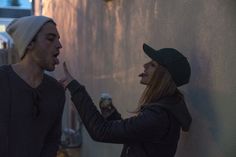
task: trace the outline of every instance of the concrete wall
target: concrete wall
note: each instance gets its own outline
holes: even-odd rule
[[[143,54],[142,47],[143,41],[158,49],[164,47],[172,47],[176,48],[182,52],[188,57],[192,67],[192,74],[191,83],[181,89],[185,94],[188,105],[193,118],[193,123],[190,132],[182,134],[176,157],[231,157],[235,156],[236,140],[236,127],[235,122],[236,116],[235,112],[236,108],[236,75],[235,70],[236,62],[236,0],[114,0],[107,2],[100,0],[54,0],[52,1],[43,1],[42,12],[45,15],[52,16],[56,20],[60,32],[63,45],[61,60],[67,62],[73,75],[83,83],[93,98],[95,103],[97,103],[101,92],[107,91],[113,96],[113,100],[118,109],[125,117],[129,116],[127,111],[131,111],[135,109],[137,101],[144,87],[139,84],[139,78],[136,76],[143,70],[141,65],[149,59]],[[107,144],[103,144],[92,141],[84,128],[83,133],[83,145],[80,151],[80,157],[93,157],[97,156],[106,157],[110,156],[114,157],[118,157],[120,153],[121,145]],[[56,77],[62,77],[61,67],[60,65],[55,73]]]

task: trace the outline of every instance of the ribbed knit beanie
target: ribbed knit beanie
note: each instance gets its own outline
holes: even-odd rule
[[[8,34],[12,37],[13,40],[20,57],[22,60],[22,58],[25,54],[26,49],[29,44],[33,39],[35,36],[39,31],[44,24],[50,21],[54,22],[53,21],[51,18],[43,16],[26,16],[14,20],[9,24],[6,30]]]

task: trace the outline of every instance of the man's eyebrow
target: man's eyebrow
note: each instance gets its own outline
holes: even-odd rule
[[[61,36],[58,36],[54,33],[49,33],[45,35],[50,36],[61,38],[59,37]]]

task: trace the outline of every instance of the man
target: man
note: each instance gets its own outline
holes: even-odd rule
[[[15,20],[8,25],[7,32],[12,38],[19,54],[20,60],[18,63],[11,65],[7,65],[0,67],[0,156],[5,157],[55,157],[60,140],[61,130],[61,120],[65,99],[64,89],[58,83],[55,79],[44,73],[45,70],[52,71],[55,69],[55,65],[59,64],[58,56],[62,47],[59,38],[59,34],[57,30],[55,22],[50,18],[43,16],[27,16]]]

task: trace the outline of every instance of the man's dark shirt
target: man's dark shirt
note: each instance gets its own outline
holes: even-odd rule
[[[61,121],[65,98],[64,90],[55,79],[45,74],[42,83],[37,88],[33,88],[30,86],[14,72],[11,66],[0,67],[0,156],[11,157],[55,157],[59,142],[60,142],[61,128]]]

